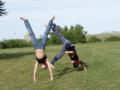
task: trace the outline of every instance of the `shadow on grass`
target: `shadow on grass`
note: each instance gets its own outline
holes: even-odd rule
[[[54,79],[58,79],[65,75],[66,74],[70,73],[74,71],[77,71],[73,68],[69,68],[67,67],[65,68],[62,70],[63,69],[56,71],[58,73],[54,75]]]
[[[65,75],[69,73],[79,71],[77,72],[85,71],[83,67],[75,68],[69,68],[67,67],[65,68],[62,70],[63,69],[55,71],[58,73],[54,75],[54,79],[58,79]],[[86,68],[87,70],[88,68],[88,64]]]
[[[18,52],[16,53],[0,53],[0,61],[2,59],[6,60],[15,59],[13,58],[18,58],[28,55],[35,54],[32,52]]]

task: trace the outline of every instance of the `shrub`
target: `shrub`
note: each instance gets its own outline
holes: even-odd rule
[[[26,47],[32,46],[31,42],[25,41],[27,40],[17,39],[13,39],[9,40],[4,40],[4,41],[0,43],[0,48],[4,49],[7,48],[13,48]]]
[[[105,41],[120,41],[120,36],[111,36],[107,38],[106,37]]]
[[[0,49],[4,48],[3,47],[3,43],[1,41],[0,43]]]
[[[101,42],[101,39],[95,36],[91,36],[88,40],[88,42]]]

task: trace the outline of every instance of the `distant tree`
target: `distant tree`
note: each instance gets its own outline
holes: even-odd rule
[[[47,44],[51,44],[55,45],[60,44],[60,40],[59,39],[56,35],[52,34],[51,35],[51,36],[48,41]]]
[[[69,30],[74,30],[74,26],[71,25]]]
[[[50,32],[50,38],[48,39],[48,43],[46,44],[54,44],[52,45],[60,44],[60,40],[59,39],[54,33]],[[59,26],[58,25],[58,29],[61,33],[62,28]]]
[[[59,30],[62,34],[62,35],[73,43],[75,44],[76,43],[85,43],[86,41],[86,36],[87,32],[85,30],[84,32],[83,26],[82,26],[78,24],[74,26],[70,26],[70,28],[69,28],[66,26],[65,25],[62,29],[59,25]],[[57,36],[52,33],[49,35],[51,36],[49,40],[49,44],[60,44],[60,42],[61,42]]]
[[[66,31],[68,31],[68,27],[66,26],[64,26],[63,30]]]
[[[5,3],[6,2],[3,2],[0,0],[0,16],[5,15],[7,14],[6,9],[3,8]]]
[[[63,35],[73,43],[85,43],[86,41],[86,36],[85,36],[87,32],[84,31],[83,26],[82,26],[78,24],[74,26],[72,26],[66,31],[63,29],[62,31]]]

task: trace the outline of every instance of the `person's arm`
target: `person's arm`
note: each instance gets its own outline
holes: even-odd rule
[[[54,66],[51,66],[50,62],[47,60],[46,61],[48,68],[48,69],[50,76],[50,80],[53,80],[53,77],[52,68],[54,68]]]
[[[65,51],[64,53],[66,54],[73,53],[73,51]]]
[[[33,80],[35,83],[36,79],[36,76],[38,64],[37,60],[34,67],[33,76]]]

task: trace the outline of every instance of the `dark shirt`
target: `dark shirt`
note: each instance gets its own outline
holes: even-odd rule
[[[42,58],[38,58],[36,57],[37,62],[40,64],[44,64],[46,61],[47,56],[46,55]]]

